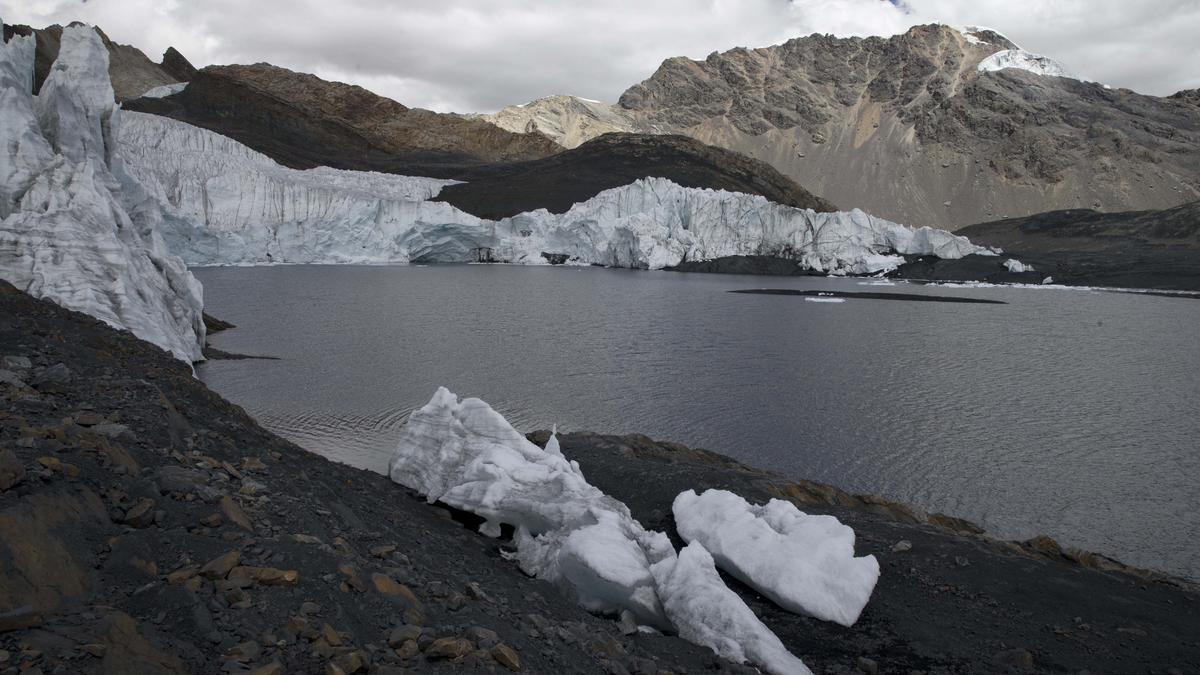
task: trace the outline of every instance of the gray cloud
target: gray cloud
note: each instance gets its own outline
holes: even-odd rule
[[[1193,46],[1200,29],[1200,4],[1192,0],[1055,0],[976,0],[967,4],[956,0],[723,0],[618,0],[589,2],[516,0],[483,3],[472,0],[341,0],[259,0],[253,4],[238,0],[181,1],[177,0],[0,0],[0,16],[6,21],[42,25],[80,20],[99,25],[116,41],[136,45],[155,59],[168,46],[173,45],[196,64],[266,62],[363,86],[406,104],[439,110],[486,111],[550,94],[565,93],[612,101],[629,86],[649,76],[664,58],[681,55],[696,58],[737,46],[764,46],[815,32],[843,35],[892,35],[918,23],[941,22],[957,25],[985,25],[1003,33],[1025,48],[1057,58],[1081,76],[1157,95],[1200,86],[1200,51]]]

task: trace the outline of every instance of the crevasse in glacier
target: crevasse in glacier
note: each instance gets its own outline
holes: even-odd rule
[[[649,178],[603,192],[559,215],[541,209],[498,221],[483,220],[431,198],[450,181],[328,169],[302,171],[285,168],[229,138],[170,119],[127,112],[121,130],[121,148],[131,170],[173,213],[162,232],[172,249],[190,263],[199,265],[328,262],[466,262],[485,260],[531,264],[546,264],[545,254],[559,254],[577,263],[653,269],[730,255],[777,255],[795,259],[806,268],[832,273],[871,273],[896,267],[902,260],[898,254],[934,255],[946,258],[992,253],[946,231],[902,226],[858,211],[822,213],[775,204],[759,196],[715,190],[685,188],[661,178]]]
[[[35,38],[17,36],[0,46],[0,230],[0,277],[30,294],[94,316],[118,328],[126,329],[188,362],[201,360],[205,330],[202,318],[202,290],[181,259],[171,254],[157,232],[162,220],[161,203],[128,174],[114,143],[122,120],[108,76],[108,53],[94,29],[74,24],[63,30],[60,52],[37,97],[32,94]]]

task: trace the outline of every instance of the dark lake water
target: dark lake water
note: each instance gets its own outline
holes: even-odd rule
[[[489,266],[297,266],[198,269],[209,312],[239,327],[214,336],[213,345],[226,351],[277,356],[279,361],[216,361],[200,366],[202,380],[274,431],[311,450],[359,467],[382,471],[407,412],[424,404],[439,385],[489,402],[519,429],[549,428],[642,434],[715,450],[758,466],[971,519],[1001,538],[1026,538],[1040,533],[1135,564],[1200,579],[1200,300],[1080,290],[874,286],[855,280],[791,279],[577,268]],[[728,290],[759,287],[920,293],[1004,300],[1006,305],[849,300],[841,304],[811,302],[802,297],[734,294]]]

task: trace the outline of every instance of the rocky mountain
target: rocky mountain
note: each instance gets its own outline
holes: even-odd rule
[[[649,177],[665,177],[683,186],[732,190],[762,195],[783,204],[829,212],[835,208],[761,162],[684,137],[615,134],[558,157],[563,148],[540,133],[513,133],[481,120],[411,108],[363,89],[264,64],[211,67],[199,71],[182,91],[158,98],[146,97],[128,102],[127,109],[169,117],[225,135],[289,167],[305,169],[321,166],[466,180],[471,183],[448,190],[443,199],[476,216],[496,219],[544,207],[558,213],[603,191]]]
[[[765,163],[682,136],[609,133],[562,153],[531,162],[495,165],[467,172],[459,176],[464,182],[445,187],[436,198],[482,218],[499,219],[543,208],[555,213],[561,213],[605,190],[626,185],[645,177],[666,178],[683,187],[708,188],[759,195],[779,204],[825,212],[838,210],[833,204],[812,194]]]
[[[999,33],[927,24],[891,38],[842,38],[814,35],[759,49],[737,48],[699,60],[668,58],[651,77],[626,91],[615,106],[590,105],[592,116],[620,129],[681,133],[767,162],[800,183],[844,207],[857,207],[908,224],[954,228],[975,222],[1066,208],[1093,208],[1106,211],[1171,207],[1200,197],[1200,123],[1194,91],[1161,98],[1064,77],[1065,67],[1047,58],[1025,52]],[[587,137],[580,114],[555,115],[555,106],[534,103],[527,113],[509,108],[492,117],[511,128],[522,122],[562,140]]]
[[[109,76],[118,102],[136,98],[153,88],[188,80],[195,69],[173,46],[164,53],[162,63],[155,63],[136,47],[115,43],[97,27],[97,30],[109,54]],[[7,25],[3,27],[5,41],[13,35],[34,36],[36,43],[34,79],[34,94],[39,91],[59,53],[63,30],[62,26],[56,24],[42,29],[35,29],[25,25]]]
[[[569,95],[555,95],[541,98],[526,104],[509,106],[495,113],[473,116],[515,133],[541,133],[567,149],[578,147],[583,143],[606,133],[617,132],[665,133],[664,129],[641,124],[631,115],[619,106]]]
[[[285,165],[296,168],[328,167],[445,177],[480,164],[538,159],[558,152],[562,148],[541,135],[514,134],[480,120],[410,108],[361,88],[262,63],[253,65],[211,66],[200,70],[181,93],[165,98],[130,101],[127,108],[167,116],[229,136]]]

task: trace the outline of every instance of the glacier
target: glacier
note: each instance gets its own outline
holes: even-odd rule
[[[907,227],[858,211],[822,213],[780,205],[755,195],[680,186],[663,178],[648,178],[602,192],[558,215],[541,209],[497,221],[481,219],[432,198],[451,181],[324,168],[304,171],[286,168],[226,137],[172,119],[126,112],[120,132],[121,153],[131,173],[161,200],[166,216],[162,233],[172,250],[192,265],[291,263],[409,263],[489,261],[548,265],[548,256],[562,256],[575,263],[653,269],[731,255],[775,255],[794,259],[806,268],[832,274],[868,274],[895,269],[907,254],[956,258],[971,254],[994,255],[991,251],[941,229]]]
[[[0,47],[0,247],[0,277],[32,295],[93,316],[156,345],[188,363],[203,360],[202,288],[179,257],[172,254],[158,232],[163,222],[162,204],[130,175],[116,143],[123,119],[108,76],[108,53],[96,31],[78,23],[63,30],[60,52],[37,97],[32,94],[35,37],[14,36]]]
[[[810,672],[753,613],[738,595],[723,584],[710,556],[701,543],[695,541],[678,554],[665,534],[647,530],[631,515],[627,506],[587,482],[578,464],[564,457],[553,434],[544,450],[528,440],[485,402],[474,398],[461,399],[442,386],[426,405],[412,413],[402,429],[387,471],[392,480],[422,494],[431,503],[440,502],[485,518],[480,533],[498,537],[503,523],[514,527],[515,559],[526,573],[554,582],[572,592],[582,606],[591,611],[612,614],[631,613],[639,624],[669,631],[737,662],[751,661],[773,673],[806,673]]]
[[[1045,76],[1065,77],[1075,79],[1080,79],[1073,74],[1061,63],[1051,58],[1020,49],[1010,49],[996,52],[982,60],[977,66],[977,70],[981,72],[989,72],[1012,68],[1023,70]]]
[[[788,501],[773,499],[763,506],[752,505],[740,496],[725,490],[710,489],[699,495],[690,489],[680,493],[672,505],[679,535],[686,541],[700,543],[712,555],[719,567],[787,610],[852,627],[869,600],[880,574],[880,565],[874,556],[854,557],[854,531],[833,516],[804,514]]]

